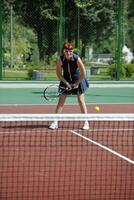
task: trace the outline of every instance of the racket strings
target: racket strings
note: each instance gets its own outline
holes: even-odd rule
[[[51,85],[53,86],[49,86],[45,89],[44,93],[44,97],[47,99],[51,99],[55,98],[59,96],[59,90],[58,86],[55,86]]]

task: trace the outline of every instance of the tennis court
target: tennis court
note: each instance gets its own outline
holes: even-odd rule
[[[86,98],[89,115],[85,116],[79,114],[78,106],[73,97],[70,97],[64,110],[64,113],[70,113],[58,116],[53,114],[55,108],[56,102],[45,102],[42,96],[44,85],[41,86],[36,83],[36,87],[29,85],[29,88],[22,84],[16,86],[3,84],[1,89],[0,124],[0,177],[1,199],[16,200],[79,200],[132,200],[134,197],[134,148],[133,140],[134,124],[133,104],[134,100],[133,84],[127,85],[106,85],[92,85]],[[55,119],[59,120],[59,128],[55,130],[49,130],[49,124]],[[84,120],[88,120],[90,124],[90,129],[85,131],[81,129]],[[94,105],[100,105],[100,113],[95,113]],[[8,102],[4,96],[8,95]],[[40,98],[40,102],[36,101]],[[27,96],[29,92],[30,97]]]

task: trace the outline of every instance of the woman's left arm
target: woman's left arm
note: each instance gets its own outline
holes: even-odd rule
[[[78,57],[77,64],[78,67],[80,71],[80,76],[78,80],[77,80],[75,84],[76,86],[77,88],[78,86],[82,80],[83,79],[86,77],[86,72],[85,67],[80,57]]]

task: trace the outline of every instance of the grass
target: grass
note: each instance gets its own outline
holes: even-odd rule
[[[13,70],[4,70],[3,73],[3,79],[6,80],[28,80],[28,75],[27,71]]]

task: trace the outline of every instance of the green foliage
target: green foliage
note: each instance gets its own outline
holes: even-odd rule
[[[108,51],[114,51],[114,37],[116,9],[116,0],[69,0],[65,0],[65,10],[66,14],[65,19],[66,34],[67,40],[72,41],[77,40],[77,29],[78,7],[79,11],[80,22],[79,26],[80,32],[80,38],[85,49],[87,45],[93,46],[95,50],[103,52]],[[26,27],[34,33],[37,38],[36,42],[38,46],[40,59],[44,59],[44,54],[47,55],[56,53],[56,44],[57,34],[55,30],[57,30],[57,24],[59,21],[57,13],[59,12],[60,5],[58,0],[53,0],[39,1],[33,0],[31,5],[31,2],[26,0],[4,0],[5,12],[8,16],[10,13],[10,3],[12,2],[14,12],[14,16],[18,16],[20,21],[23,26],[22,28]],[[133,0],[130,0],[126,3],[128,11],[125,17],[125,22],[127,30],[126,38],[128,45],[133,44],[133,35],[134,30],[133,21],[133,7],[134,3]],[[19,41],[20,47],[22,42],[24,45],[24,52],[26,48],[24,39]],[[16,34],[18,35],[20,29],[18,27]],[[30,41],[33,40],[33,36],[29,37]],[[27,36],[27,32],[25,35]],[[66,11],[69,10],[69,12]]]
[[[120,77],[123,78],[127,78],[134,77],[134,64],[123,64],[121,69],[120,70]],[[112,64],[108,69],[108,73],[111,77],[112,81],[114,79],[116,79],[117,69],[115,64]]]
[[[134,51],[134,44],[133,46],[134,42],[134,36],[133,38],[134,34],[134,2],[133,0],[129,0],[125,2],[126,7],[125,20],[125,40],[126,40],[125,42],[127,45],[131,50],[132,51]]]
[[[95,3],[95,0],[74,0],[77,7],[82,8],[80,9],[84,8],[88,8],[86,7],[93,5],[91,4]]]
[[[30,79],[31,80],[33,76],[33,68],[29,68],[27,72],[29,80]]]
[[[126,77],[134,77],[134,64],[126,64],[124,65]]]
[[[32,80],[33,79],[33,75],[34,71],[36,71],[43,72],[45,68],[43,63],[41,62],[37,65],[33,63],[27,63],[25,71],[26,70],[27,70],[27,74],[29,79]]]
[[[13,59],[15,68],[19,69],[28,68],[29,71],[33,70],[33,65],[40,69],[40,65],[47,69],[54,69],[57,56],[58,43],[59,31],[59,24],[60,20],[59,17],[61,6],[59,0],[38,0],[40,1],[35,0],[31,1],[25,0],[4,0],[3,32],[5,57],[8,65],[10,64],[10,9],[12,4],[13,12]],[[115,40],[116,10],[116,6],[117,0],[65,0],[65,18],[62,19],[63,23],[65,26],[65,36],[66,40],[74,43],[76,48],[75,51],[77,53],[86,60],[87,58],[85,53],[87,48],[92,47],[95,53],[112,53],[113,57],[115,54]],[[126,6],[124,10],[125,43],[133,51],[134,49],[134,36],[134,8],[134,0],[129,0],[124,2]],[[121,70],[121,76],[133,77],[132,67],[128,66]],[[109,72],[114,78],[116,75],[116,70],[112,66]],[[31,59],[28,58],[29,54],[31,54]]]
[[[34,32],[31,29],[27,28],[20,23],[20,19],[16,16],[15,15],[13,22],[14,20],[13,25],[14,28],[13,33],[13,62],[14,60],[13,64],[15,68],[22,68],[24,64],[25,63],[26,63],[27,56],[30,52],[31,54],[31,49],[37,50],[37,39]],[[3,27],[5,34],[5,39],[4,44],[5,42],[4,48],[6,63],[8,63],[9,66],[10,64],[10,26],[7,26],[7,24],[4,24]],[[38,56],[37,52],[35,53],[36,57]]]

